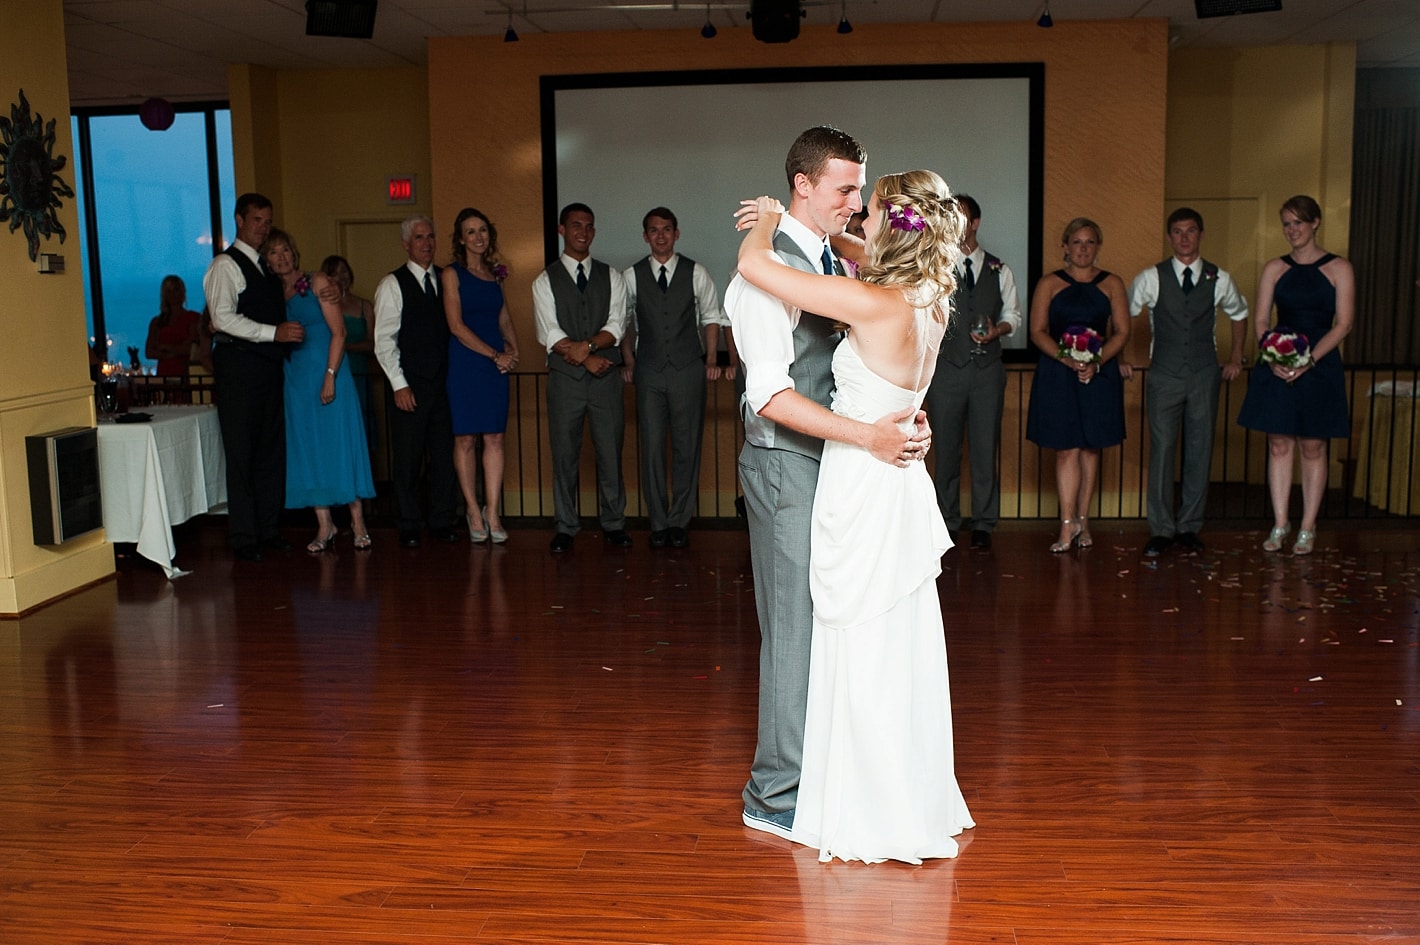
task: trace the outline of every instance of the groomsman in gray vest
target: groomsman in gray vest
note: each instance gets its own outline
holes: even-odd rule
[[[427,473],[429,496],[427,521],[431,537],[446,543],[456,542],[458,487],[452,458],[453,438],[447,387],[447,364],[450,333],[443,306],[439,267],[434,265],[436,238],[432,219],[417,213],[401,223],[401,241],[408,260],[381,280],[375,291],[374,352],[388,380],[388,409],[399,544],[405,548],[419,547],[424,519],[420,488]]]
[[[757,611],[761,634],[758,739],[750,777],[742,793],[744,825],[788,839],[792,829],[802,760],[812,619],[809,564],[812,510],[823,440],[831,439],[864,447],[880,460],[902,466],[925,453],[929,434],[919,413],[919,431],[905,438],[895,424],[912,415],[910,410],[867,425],[833,414],[828,408],[833,393],[832,356],[842,336],[830,319],[791,307],[735,275],[726,291],[726,308],[736,339],[745,387],[740,400],[746,439],[738,463],[749,526]],[[829,247],[828,236],[842,234],[852,214],[862,208],[866,153],[857,140],[837,129],[821,126],[805,131],[792,145],[785,164],[792,195],[773,242],[781,260],[803,271],[843,275],[841,266]],[[742,206],[738,229],[752,223]]]
[[[961,528],[960,489],[963,437],[969,438],[972,506],[970,548],[987,551],[1000,514],[999,446],[1006,378],[999,338],[1020,328],[1021,316],[1018,295],[1011,269],[998,258],[984,251],[976,241],[982,213],[977,201],[965,193],[954,197],[968,222],[961,245],[963,259],[957,268],[957,287],[951,299],[951,323],[939,351],[937,367],[925,401],[937,441],[934,477],[939,508],[950,531]]]
[[[1146,398],[1150,443],[1146,512],[1151,534],[1143,554],[1154,558],[1175,545],[1187,553],[1198,553],[1205,547],[1199,536],[1205,510],[1220,384],[1239,376],[1249,308],[1228,273],[1200,256],[1204,222],[1199,212],[1186,207],[1175,210],[1167,219],[1167,234],[1174,256],[1137,274],[1130,288],[1130,311],[1135,318],[1147,307],[1152,331],[1151,364],[1147,377]],[[1218,364],[1215,324],[1218,309],[1231,320],[1231,358],[1225,365]],[[1174,510],[1174,477],[1180,434],[1183,442],[1180,509]]]
[[[707,268],[674,251],[679,235],[676,214],[664,207],[656,207],[643,217],[643,238],[652,252],[624,272],[628,303],[627,327],[621,342],[623,380],[634,383],[641,465],[641,485],[649,513],[651,548],[685,548],[689,543],[688,524],[696,509],[706,398],[706,381],[719,377],[719,369],[706,356],[718,352],[720,312],[719,296]],[[671,451],[670,485],[667,489],[667,441]]]
[[[583,427],[589,420],[596,465],[600,522],[606,544],[627,549],[633,544],[625,529],[626,492],[621,468],[624,431],[623,382],[618,369],[622,358],[618,345],[623,333],[627,309],[625,284],[620,272],[589,256],[595,233],[594,212],[584,203],[571,203],[560,212],[558,231],[564,242],[563,254],[536,277],[532,288],[537,336],[547,351],[548,379],[547,404],[552,465],[555,531],[550,547],[553,553],[569,552],[580,526],[577,503]]]

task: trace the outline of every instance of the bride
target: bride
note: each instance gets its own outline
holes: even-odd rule
[[[813,511],[810,563],[814,612],[803,767],[791,840],[820,849],[820,860],[906,861],[957,855],[955,836],[974,825],[955,777],[944,630],[936,587],[941,555],[951,544],[925,464],[888,465],[859,447],[830,441],[824,447]],[[802,273],[778,260],[771,243],[784,207],[766,196],[741,212],[755,220],[739,251],[739,271],[749,282],[794,306],[840,320],[851,330],[834,355],[835,413],[867,422],[910,406],[920,407],[937,362],[965,222],[941,177],[929,170],[886,175],[876,182],[864,226],[866,241],[835,237],[835,248],[859,262],[858,279]]]

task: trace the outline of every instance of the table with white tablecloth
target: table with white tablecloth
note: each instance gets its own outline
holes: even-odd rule
[[[172,563],[176,553],[171,527],[203,513],[224,510],[227,499],[225,459],[215,406],[168,406],[147,408],[151,422],[122,423],[103,418],[98,425],[98,449],[104,525],[109,542],[134,542],[140,555],[161,565],[170,578],[185,574]]]

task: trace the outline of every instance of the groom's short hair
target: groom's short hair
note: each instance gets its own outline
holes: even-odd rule
[[[788,183],[792,191],[796,175],[803,173],[811,183],[817,183],[826,171],[829,161],[834,158],[862,165],[866,163],[866,151],[856,139],[839,129],[829,126],[816,126],[805,131],[794,141],[788,153],[785,166]]]

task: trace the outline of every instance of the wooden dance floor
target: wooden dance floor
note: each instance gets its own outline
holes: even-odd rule
[[[1052,557],[1050,523],[1004,525],[991,552],[950,551],[941,583],[954,702],[956,773],[979,826],[963,835],[960,858],[921,865],[818,864],[815,853],[743,827],[739,799],[755,737],[758,635],[745,532],[695,531],[689,550],[652,553],[641,530],[631,552],[613,552],[585,531],[569,556],[550,556],[547,530],[515,530],[507,548],[397,547],[393,530],[376,531],[374,552],[359,556],[343,534],[333,555],[277,554],[254,566],[229,559],[220,519],[182,533],[178,559],[194,573],[170,583],[143,559],[123,558],[116,578],[0,627],[0,941],[8,945],[195,943],[597,943],[745,945],[816,943],[1361,945],[1420,942],[1420,531],[1322,527],[1313,558],[1261,554],[1262,531],[1205,534],[1207,555],[1143,561],[1144,524],[1095,522],[1095,548]],[[314,528],[287,532],[301,545]]]

